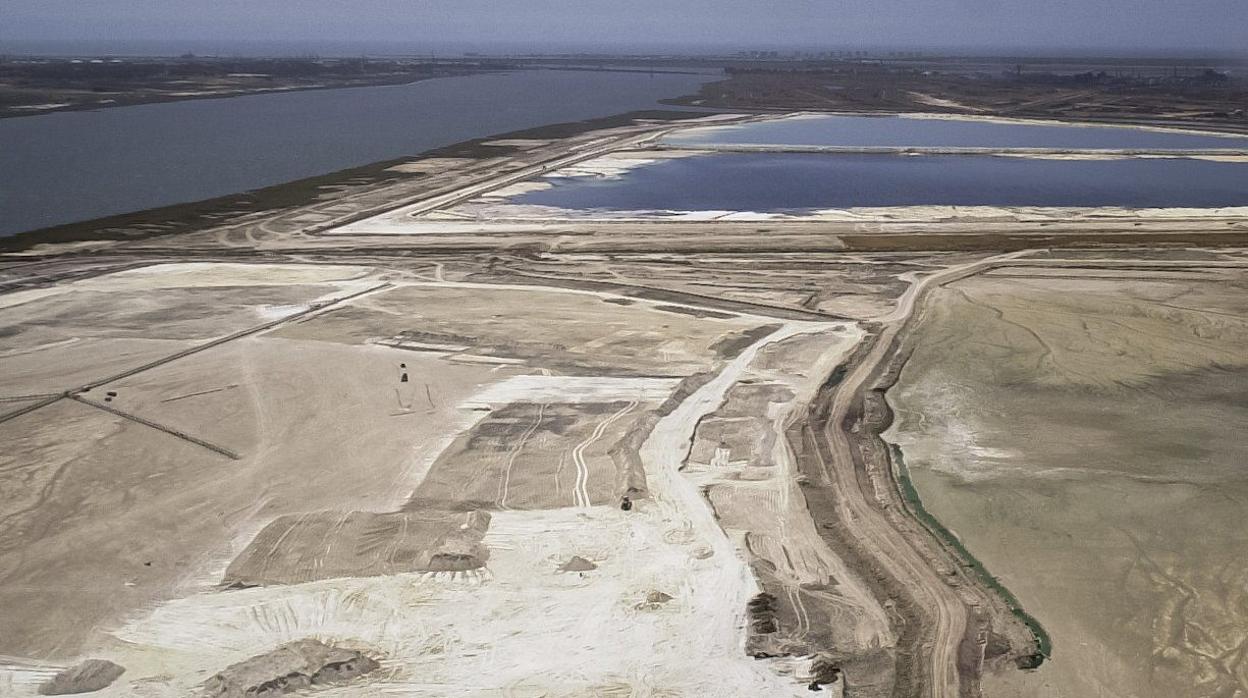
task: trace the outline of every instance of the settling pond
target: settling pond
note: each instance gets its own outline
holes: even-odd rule
[[[1203,160],[1189,158],[1065,160],[983,155],[909,155],[778,153],[718,153],[661,159],[607,177],[547,176],[550,187],[512,197],[509,203],[610,211],[743,211],[800,213],[823,209],[935,205],[1025,207],[1219,208],[1248,205],[1248,163]]]

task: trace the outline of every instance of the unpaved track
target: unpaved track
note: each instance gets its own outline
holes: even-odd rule
[[[185,432],[140,416],[123,411],[109,405],[86,398],[80,395],[70,395],[70,399],[123,418],[166,433],[234,460],[240,460],[242,456],[224,447],[191,435]]]
[[[4,422],[55,403],[59,401],[150,370],[206,350],[277,327],[281,325],[317,314],[331,307],[357,299],[363,296],[390,288],[393,284],[383,283],[366,289],[312,304],[307,308],[255,326],[222,336],[115,374],[103,377],[49,396],[37,403],[0,415],[0,423]],[[228,451],[213,448],[226,455],[231,455]]]
[[[546,403],[540,403],[537,413],[533,422],[515,443],[509,453],[504,470],[503,476],[500,480],[497,504],[500,510],[508,511],[507,500],[509,493],[511,477],[515,462],[522,450],[541,425],[544,417]]]
[[[632,401],[622,409],[611,415],[601,422],[588,437],[573,449],[572,454],[577,471],[577,475],[574,488],[574,496],[575,506],[582,508],[591,506],[590,496],[588,491],[589,469],[585,459],[585,450],[601,438],[610,425],[630,412],[638,406],[639,401]]]
[[[699,589],[695,597],[698,618],[704,619],[704,626],[699,629],[705,653],[724,657],[745,658],[743,632],[747,602],[758,590],[757,583],[741,553],[719,525],[697,485],[678,472],[689,451],[698,421],[719,407],[729,390],[743,375],[763,346],[803,333],[826,329],[826,324],[792,322],[752,344],[726,365],[715,378],[690,395],[674,410],[658,422],[639,451],[657,505],[671,511],[672,518],[686,527],[700,543],[709,547],[720,569],[719,582],[717,588]],[[758,671],[768,671],[763,664],[757,664]]]
[[[779,145],[737,143],[709,144],[677,144],[658,143],[648,146],[649,150],[706,153],[790,153],[892,155],[994,155],[1006,153],[1017,155],[1044,156],[1063,155],[1105,157],[1110,156],[1126,157],[1156,154],[1158,149],[1115,149],[1034,147],[921,146],[856,146],[783,144]],[[1237,156],[1246,153],[1243,149],[1230,147],[1224,148],[1186,149],[1164,150],[1166,155],[1174,157]]]
[[[618,278],[608,281],[533,271],[520,268],[513,263],[500,265],[502,269],[518,276],[545,280],[556,286],[561,285],[576,284],[576,288],[600,288],[606,292],[617,293],[633,289],[679,299],[689,299],[693,303],[710,301],[718,309],[724,312],[740,312],[775,316],[778,320],[783,318],[818,321],[843,321],[851,319],[843,316],[816,310],[734,298],[696,293],[690,290],[640,284]]]
[[[845,376],[832,398],[830,415],[824,426],[824,435],[831,457],[830,462],[821,458],[826,484],[834,490],[839,507],[838,514],[847,530],[859,541],[874,548],[874,556],[891,577],[913,594],[917,605],[932,612],[932,626],[919,650],[929,655],[924,666],[919,666],[916,684],[931,698],[955,698],[963,694],[957,662],[958,649],[967,628],[967,613],[963,602],[945,580],[941,579],[926,560],[868,499],[858,484],[849,435],[843,427],[852,407],[860,398],[864,388],[889,358],[894,339],[908,326],[915,309],[932,289],[944,284],[985,271],[1029,252],[1020,252],[990,258],[949,268],[926,277],[911,286],[899,299],[895,310],[880,319],[883,328],[867,355]]]

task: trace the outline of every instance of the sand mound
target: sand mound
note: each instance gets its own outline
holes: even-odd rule
[[[42,695],[66,695],[93,692],[106,688],[125,672],[124,667],[106,660],[88,659],[59,673],[54,677],[40,686],[38,691]]]
[[[596,569],[597,565],[590,561],[580,556],[573,556],[567,562],[560,566],[559,570],[562,572],[581,572],[590,571]]]
[[[284,645],[271,652],[256,656],[230,666],[212,677],[206,682],[203,696],[215,698],[263,698],[280,695],[312,686],[345,682],[372,671],[379,667],[377,661],[358,652],[334,647],[315,640],[306,639]]]
[[[666,593],[656,590],[652,590],[647,593],[644,601],[636,604],[635,609],[646,611],[644,610],[652,611],[660,609],[663,605],[671,601],[674,597]]]

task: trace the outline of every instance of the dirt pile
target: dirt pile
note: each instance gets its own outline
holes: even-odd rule
[[[108,660],[88,659],[59,673],[50,680],[42,684],[38,689],[40,695],[65,695],[87,693],[102,690],[110,685],[125,672],[125,668]]]
[[[466,571],[484,567],[489,550],[481,543],[491,520],[486,512],[427,511],[380,513],[328,511],[280,517],[264,528],[251,543],[230,565],[222,582],[227,586],[249,586],[298,583],[340,577],[378,576],[416,572]]]
[[[634,607],[638,610],[649,611],[659,610],[665,604],[671,601],[674,597],[666,593],[656,590],[652,590],[647,593],[645,600]]]
[[[772,594],[765,592],[761,592],[751,599],[747,606],[750,622],[751,635],[767,635],[777,632],[779,628],[777,619],[778,611],[777,598]]]
[[[808,688],[812,691],[823,691],[825,686],[831,687],[839,682],[841,678],[842,670],[834,663],[825,658],[819,658],[812,664],[811,671],[812,675]]]
[[[593,570],[597,568],[596,564],[589,560],[580,556],[574,556],[558,568],[562,572],[584,572]]]
[[[377,661],[359,652],[330,646],[316,640],[306,639],[284,645],[271,652],[256,656],[230,666],[213,676],[206,682],[202,695],[206,698],[267,698],[314,686],[346,682],[377,669],[379,665]]]

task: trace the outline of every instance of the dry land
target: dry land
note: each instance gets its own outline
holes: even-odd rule
[[[1035,674],[997,676],[985,684],[985,694],[1007,696],[1232,696],[1248,690],[1248,677],[1240,652],[1247,628],[1240,603],[1248,549],[1242,530],[1246,485],[1241,465],[1245,436],[1235,426],[1247,418],[1244,344],[1248,331],[1243,271],[1139,271],[1124,277],[1009,271],[950,284],[935,295],[914,340],[915,348],[891,396],[899,419],[890,439],[901,445],[909,471],[929,511],[957,535],[1048,629],[1055,641],[1053,657]]]
[[[35,239],[0,262],[0,695],[87,687],[103,696],[249,695],[262,691],[332,696],[774,696],[925,697],[1237,696],[1247,692],[1243,608],[1243,443],[1248,224],[1241,210],[1144,213],[881,211],[844,215],[670,220],[496,215],[504,194],[555,171],[610,173],[682,124],[642,117],[513,136],[391,164],[348,185],[318,185],[264,207],[146,228],[150,221],[114,220],[93,240]],[[713,114],[691,123],[724,123],[755,117]]]
[[[1243,132],[1248,125],[1243,102],[1248,89],[1242,77],[1243,59],[1216,61],[1168,59],[1153,61],[1098,59],[1075,60],[1032,56],[1013,58],[945,58],[921,56],[829,56],[819,60],[743,61],[727,67],[726,79],[705,85],[699,94],[676,102],[739,109],[897,113],[935,111],[952,114],[1036,117],[1126,123],[1169,123]]]
[[[680,442],[718,401],[754,352],[772,337],[807,331],[768,318],[569,289],[413,280],[404,272],[360,265],[162,264],[9,295],[4,311],[12,324],[12,398],[39,389],[62,398],[22,414],[30,399],[8,401],[5,516],[4,654],[26,659],[4,669],[4,685],[20,694],[34,689],[79,654],[110,656],[127,671],[109,692],[184,696],[212,672],[306,636],[347,645],[394,664],[355,693],[368,696],[388,685],[436,696],[481,683],[500,692],[527,683],[579,693],[577,686],[650,681],[651,642],[633,643],[633,657],[615,656],[620,632],[632,638],[648,622],[657,642],[685,648],[688,666],[670,668],[689,689],[745,683],[771,693],[785,681],[739,651],[735,630],[751,594],[751,577],[708,517],[694,522],[666,487],[651,491],[660,470],[680,464]],[[309,604],[266,634],[243,628],[214,606],[224,599],[264,625],[267,603],[246,600],[257,594]],[[482,637],[516,635],[515,668],[497,673],[476,658]],[[413,629],[431,626],[438,613],[448,614],[441,633],[480,635],[434,651],[428,637],[410,646]],[[526,628],[575,640],[583,661],[547,652]],[[322,624],[342,601],[327,598],[356,583],[361,615]],[[150,317],[166,320],[141,352],[121,352]],[[400,607],[416,615],[378,636],[373,615]],[[31,375],[27,363],[73,365],[73,371]],[[566,595],[554,620],[531,599],[560,597]],[[571,630],[592,616],[599,638]],[[592,564],[585,571],[559,571],[577,557]],[[412,592],[445,599],[409,605]],[[466,604],[487,614],[473,621],[462,613]],[[534,651],[556,663],[545,668],[533,663]],[[198,613],[209,625],[186,622],[185,613]]]

